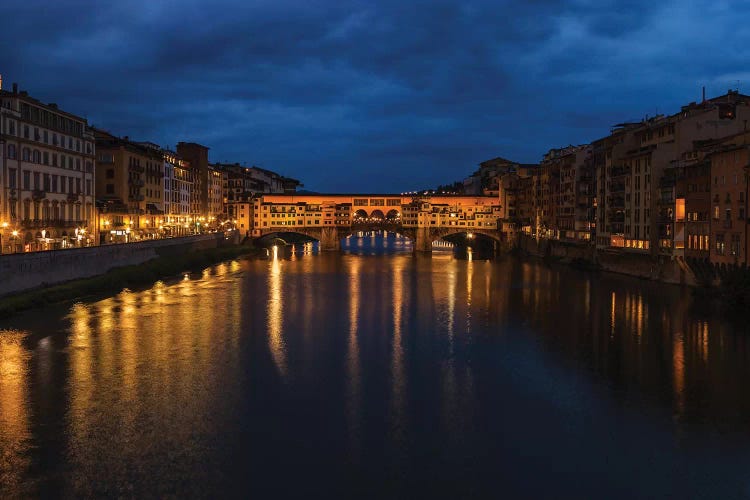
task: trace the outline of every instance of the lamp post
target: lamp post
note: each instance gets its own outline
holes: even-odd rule
[[[17,250],[17,239],[19,234],[18,230],[13,230],[11,234],[12,236],[12,253],[15,253]]]

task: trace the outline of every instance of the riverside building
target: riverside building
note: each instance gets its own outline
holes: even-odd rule
[[[97,171],[96,194],[100,211],[99,227],[101,232],[101,243],[127,242],[155,236],[162,221],[163,213],[162,205],[164,200],[163,183],[163,157],[159,147],[151,143],[142,143],[131,141],[127,136],[121,138],[99,129],[95,129],[97,152]]]
[[[0,141],[1,149],[0,176],[0,247],[3,253],[9,252],[43,250],[93,244],[96,240],[94,193],[95,172],[94,167],[95,146],[93,136],[85,119],[62,110],[54,103],[45,104],[22,91],[14,83],[10,91],[2,89],[0,79]]]

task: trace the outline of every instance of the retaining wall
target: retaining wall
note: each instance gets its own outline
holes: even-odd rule
[[[526,254],[541,257],[552,257],[566,263],[582,263],[601,270],[667,283],[697,286],[694,274],[680,264],[677,260],[649,255],[615,250],[596,250],[595,246],[590,244],[566,242],[557,240],[535,239],[526,235],[519,235],[517,243],[519,250]]]
[[[160,256],[178,255],[187,252],[218,247],[226,243],[224,233],[213,233],[179,238],[171,238],[131,243],[72,249],[0,255],[0,296],[44,286],[103,274],[113,268],[140,264]]]

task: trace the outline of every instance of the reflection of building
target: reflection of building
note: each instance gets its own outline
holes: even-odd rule
[[[0,90],[0,140],[3,160],[0,178],[0,207],[2,251],[38,250],[90,244],[95,240],[94,201],[94,141],[85,119],[60,110],[56,104],[44,104],[18,89],[15,83],[12,91]]]

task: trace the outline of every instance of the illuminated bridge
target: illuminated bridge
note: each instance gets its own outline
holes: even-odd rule
[[[325,195],[319,194],[309,195],[305,194],[283,195],[259,195],[246,202],[238,209],[243,229],[256,240],[266,240],[282,233],[298,233],[318,240],[322,250],[339,250],[342,238],[357,232],[378,229],[400,233],[412,240],[416,251],[431,251],[433,242],[455,234],[483,235],[501,243],[502,239],[498,226],[501,210],[498,197],[445,195],[416,195],[340,194]]]

